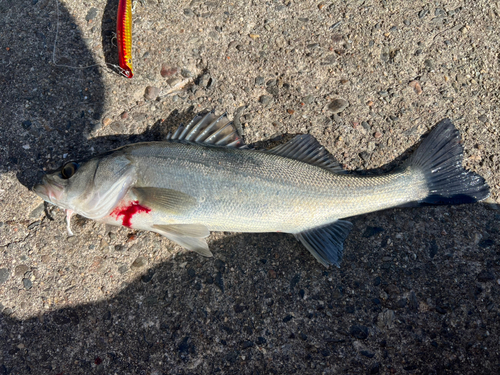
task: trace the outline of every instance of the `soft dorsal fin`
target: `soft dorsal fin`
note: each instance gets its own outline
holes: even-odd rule
[[[327,169],[335,173],[347,173],[330,153],[322,146],[319,143],[314,137],[308,134],[304,134],[295,137],[287,143],[277,146],[267,151],[267,152],[289,158],[301,161]]]
[[[181,125],[173,135],[169,134],[166,140],[177,141],[188,141],[192,142],[237,148],[245,145],[241,136],[231,120],[230,122],[226,113],[218,117],[214,114],[214,109],[210,112],[205,114],[199,114],[192,119],[185,127]]]

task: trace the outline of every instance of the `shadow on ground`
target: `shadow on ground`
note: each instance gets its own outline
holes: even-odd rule
[[[4,1],[0,4],[2,16],[2,48],[0,52],[2,64],[0,99],[2,106],[2,136],[0,140],[0,172],[15,171],[20,182],[27,186],[31,186],[42,176],[42,168],[54,162],[60,163],[62,156],[70,150],[74,150],[78,153],[88,149],[86,138],[102,115],[102,107],[104,100],[104,90],[98,68],[76,69],[64,67],[63,65],[83,67],[96,64],[82,39],[80,32],[65,8],[54,1],[25,1]],[[54,46],[57,32],[57,44],[54,54]]]
[[[279,234],[243,234],[225,237],[210,243],[215,258],[203,258],[193,253],[186,253],[150,269],[143,264],[137,277],[112,298],[91,304],[55,310],[24,321],[1,317],[0,339],[3,344],[0,374],[77,374],[100,373],[138,374],[185,374],[240,373],[244,374],[325,373],[383,373],[408,371],[412,373],[474,373],[492,370],[500,364],[494,348],[498,340],[499,298],[495,275],[499,273],[500,253],[495,245],[500,240],[494,218],[485,207],[476,206],[471,210],[478,222],[488,222],[492,228],[488,236],[476,244],[472,234],[481,229],[471,221],[467,233],[454,234],[453,221],[469,221],[469,210],[455,208],[444,212],[431,208],[386,211],[384,215],[370,215],[355,219],[353,232],[346,242],[346,254],[341,269],[325,269],[291,236]],[[136,264],[125,272],[134,272],[141,266]],[[135,241],[141,242],[145,234],[140,232]],[[437,231],[447,231],[449,236],[440,236]]]

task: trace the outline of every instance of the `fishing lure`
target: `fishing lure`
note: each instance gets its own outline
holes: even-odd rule
[[[124,76],[128,78],[132,78],[134,74],[133,72],[132,59],[132,0],[119,0],[117,19],[117,37],[118,47],[119,65]]]

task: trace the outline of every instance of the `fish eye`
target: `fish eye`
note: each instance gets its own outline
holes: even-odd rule
[[[78,164],[74,162],[69,162],[65,164],[64,164],[62,168],[61,169],[61,175],[63,179],[68,179],[72,177],[78,168]]]

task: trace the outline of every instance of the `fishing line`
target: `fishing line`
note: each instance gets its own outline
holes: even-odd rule
[[[59,5],[59,1],[55,0],[56,6],[56,29],[54,42],[52,56],[52,65],[59,67],[63,67],[71,69],[80,69],[82,70],[95,67],[99,67],[110,70],[115,73],[117,72],[125,76],[124,71],[120,66],[113,64],[109,63],[105,63],[105,65],[99,63],[85,66],[74,66],[62,64],[57,64],[56,59],[56,53],[57,43],[59,31],[59,27],[60,21],[59,23],[60,16]],[[108,68],[110,67],[114,68],[115,70]]]

